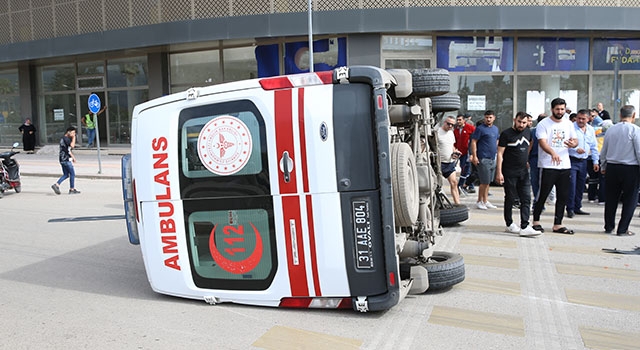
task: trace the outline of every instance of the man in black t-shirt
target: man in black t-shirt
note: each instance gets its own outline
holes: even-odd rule
[[[536,236],[541,234],[529,225],[531,198],[531,188],[528,167],[528,157],[531,146],[531,132],[528,126],[528,115],[524,112],[518,112],[515,117],[513,127],[505,130],[499,136],[496,169],[496,182],[500,184],[504,184],[504,191],[505,195],[503,212],[506,225],[506,232],[518,234],[521,236]],[[512,217],[513,204],[516,198],[520,198],[520,226],[514,223]]]

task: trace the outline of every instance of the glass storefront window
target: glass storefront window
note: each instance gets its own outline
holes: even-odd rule
[[[382,38],[382,54],[384,62],[384,68],[389,69],[407,69],[430,68],[433,60],[433,40],[431,36],[415,36],[393,35],[384,35]]]
[[[109,140],[109,144],[131,144],[130,134],[131,124],[131,119],[134,106],[148,100],[148,90],[138,90],[116,91],[108,92],[108,102]]]
[[[225,82],[257,78],[257,64],[253,46],[249,46],[247,47],[231,48],[223,50],[224,70],[223,74]]]
[[[468,76],[462,75],[451,75],[451,91],[460,95],[461,103],[461,107],[460,112],[469,113],[473,118],[474,122],[482,119],[486,110],[493,110],[496,114],[496,119],[495,124],[501,130],[511,126],[514,113],[513,110],[513,77],[510,75],[472,75]]]
[[[147,86],[148,82],[148,69],[146,57],[135,57],[131,58],[112,60],[107,61],[107,88],[122,87]]]
[[[40,140],[49,144],[57,144],[66,131],[66,128],[72,125],[78,127],[78,119],[76,115],[76,99],[75,92],[71,94],[66,94],[46,95],[41,98],[40,116],[44,116],[43,120],[41,119],[37,128],[40,136]]]
[[[222,82],[222,78],[219,54],[219,50],[203,51],[184,53],[171,54],[169,58],[170,62],[170,77],[172,92],[182,91],[192,86],[205,86],[217,84]]]
[[[40,90],[45,92],[64,91],[75,90],[75,80],[76,82],[75,67],[72,63],[65,65],[40,67]]]
[[[77,72],[78,76],[95,76],[104,75],[104,61],[94,61],[90,62],[79,62],[77,65]]]
[[[519,38],[517,45],[518,49],[517,53],[518,71],[570,71],[581,70],[585,71],[589,69],[589,38]]]
[[[537,75],[533,76],[521,75],[518,76],[518,109],[524,111],[535,117],[542,113],[549,115],[551,107],[550,104],[553,99],[557,97],[563,98],[567,103],[567,108],[576,113],[580,109],[590,108],[588,104],[588,75],[566,75],[550,74],[548,75]]]
[[[7,71],[0,71],[0,145],[9,145],[16,141],[21,142],[21,137],[17,129],[23,123],[23,117],[20,112],[19,88],[18,83],[18,75],[17,70],[11,70]]]
[[[589,107],[594,109],[599,102],[603,103],[604,109],[608,111],[613,118],[612,111],[614,107],[614,102],[613,98],[614,92],[613,86],[614,76],[613,74],[607,74],[603,75],[592,75],[592,105]]]

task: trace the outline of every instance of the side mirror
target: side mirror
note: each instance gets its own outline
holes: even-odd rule
[[[12,147],[15,148],[19,146],[19,142],[15,142],[15,144],[14,142]]]

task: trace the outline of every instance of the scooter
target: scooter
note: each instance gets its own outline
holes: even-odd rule
[[[13,145],[10,151],[0,153],[1,164],[0,165],[0,198],[2,198],[6,190],[14,189],[17,193],[21,193],[21,187],[19,165],[17,161],[11,157],[20,152],[13,150],[20,144],[16,141]]]

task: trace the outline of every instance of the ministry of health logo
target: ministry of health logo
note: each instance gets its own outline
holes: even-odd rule
[[[231,175],[240,171],[247,163],[251,155],[252,149],[252,138],[248,128],[240,119],[229,115],[224,115],[211,120],[201,129],[198,139],[197,147],[200,160],[205,167],[212,172],[218,175]]]

